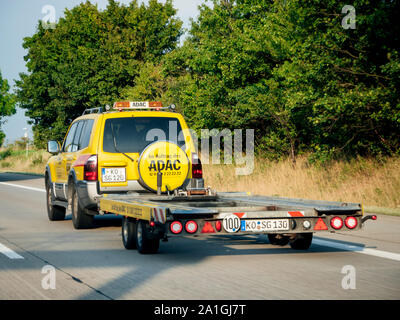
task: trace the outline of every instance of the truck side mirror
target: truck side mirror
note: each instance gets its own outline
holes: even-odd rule
[[[53,140],[49,140],[47,146],[47,151],[52,154],[57,154],[59,153],[61,148],[60,149],[60,145],[57,141]]]

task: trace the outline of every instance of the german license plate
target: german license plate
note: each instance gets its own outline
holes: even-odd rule
[[[102,168],[102,182],[125,182],[126,180],[126,169],[124,168]]]
[[[289,230],[289,219],[264,219],[260,220],[257,219],[253,220],[241,220],[241,231],[257,232],[270,231],[282,231]]]

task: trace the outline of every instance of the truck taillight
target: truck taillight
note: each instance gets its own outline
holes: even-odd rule
[[[84,180],[89,181],[97,181],[98,179],[98,170],[97,159],[97,155],[93,155],[89,157],[84,165]]]
[[[197,154],[193,152],[192,157],[192,178],[197,179],[201,179],[202,177],[202,165],[200,160]]]
[[[182,223],[178,221],[175,221],[170,224],[170,231],[175,234],[178,234],[182,232],[183,227]]]
[[[189,233],[192,234],[196,232],[198,228],[198,226],[196,222],[192,220],[187,222],[186,222],[185,226],[185,230]]]
[[[342,228],[343,226],[343,221],[340,217],[336,216],[337,217],[333,217],[330,221],[330,223],[332,227],[333,228],[337,230]]]
[[[350,216],[345,219],[345,223],[346,227],[350,229],[354,229],[357,226],[358,222],[356,218]]]

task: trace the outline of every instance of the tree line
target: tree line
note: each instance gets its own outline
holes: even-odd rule
[[[52,29],[39,23],[35,35],[24,39],[23,46],[29,51],[25,59],[29,73],[21,74],[16,84],[16,100],[32,121],[35,145],[43,148],[49,139],[62,140],[71,121],[87,108],[103,106],[118,100],[160,100],[166,105],[175,103],[193,129],[254,128],[257,151],[272,158],[310,153],[317,159],[328,159],[333,157],[394,155],[400,153],[400,25],[397,20],[400,15],[400,1],[384,1],[355,0],[351,2],[355,10],[355,27],[349,29],[346,14],[342,13],[345,2],[330,0],[214,0],[211,6],[206,3],[200,6],[198,19],[193,20],[183,43],[179,42],[184,31],[171,1],[163,3],[152,0],[146,5],[132,1],[128,6],[109,0],[108,6],[102,11],[88,1],[68,10]]]
[[[3,79],[0,71],[0,147],[2,146],[5,139],[5,133],[1,130],[1,126],[4,122],[4,120],[2,120],[2,117],[14,115],[16,111],[15,106],[15,97],[10,91],[10,86],[8,83],[7,79]]]

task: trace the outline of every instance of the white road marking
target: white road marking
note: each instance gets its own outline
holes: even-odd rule
[[[0,243],[0,253],[1,253],[7,256],[8,258],[13,259],[24,259],[24,257],[23,257],[7,247]]]
[[[10,186],[17,187],[30,190],[42,192],[47,192],[45,191],[47,190],[38,188],[32,187],[24,186],[16,184],[7,183],[3,182],[0,182],[1,185],[5,185]]]
[[[382,258],[391,259],[391,260],[400,261],[400,254],[390,252],[367,248],[360,246],[353,245],[340,243],[328,240],[316,239],[314,239],[312,243],[318,245],[330,247],[347,251],[350,251],[365,254]]]

